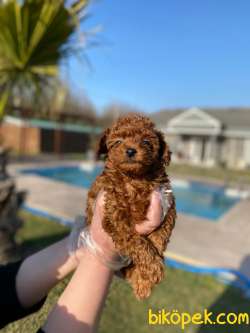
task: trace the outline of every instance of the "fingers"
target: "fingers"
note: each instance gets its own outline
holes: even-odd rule
[[[95,211],[97,209],[103,211],[104,205],[105,196],[105,192],[102,190],[98,192],[94,205],[93,210]]]
[[[102,227],[101,223],[103,218],[104,212],[104,206],[105,194],[103,190],[101,190],[98,194],[95,201],[93,209],[93,217],[92,224],[100,226],[101,229]]]
[[[162,208],[161,199],[161,195],[159,191],[153,191],[151,198],[150,204],[145,221],[141,223],[136,225],[135,228],[138,233],[142,235],[147,235],[149,234],[158,227],[160,226],[161,222]]]
[[[112,240],[110,236],[107,234],[103,228],[102,223],[104,215],[105,191],[101,190],[98,194],[94,205],[94,212],[92,222],[90,226],[90,229],[91,235],[95,242],[105,251],[115,251],[114,245]]]
[[[162,200],[160,191],[156,190],[152,192],[150,204],[145,221],[141,223],[136,225],[135,228],[138,233],[142,235],[147,235],[151,233],[153,231],[160,226],[162,218]],[[100,225],[100,229],[102,229],[101,223],[103,216],[105,197],[105,193],[102,189],[98,194],[96,200],[94,210],[94,215],[93,220],[94,224]]]

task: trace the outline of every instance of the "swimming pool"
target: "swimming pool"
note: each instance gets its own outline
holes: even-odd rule
[[[226,195],[224,187],[220,186],[210,185],[204,183],[191,181],[192,182],[173,181],[173,189],[176,197],[177,211],[187,214],[194,215],[208,219],[215,222],[241,199],[235,197],[231,197]],[[22,173],[31,174],[35,174],[71,184],[80,187],[89,188],[96,177],[100,173],[102,169],[101,167],[97,167],[92,171],[87,171],[78,166],[67,166],[61,167],[53,167],[38,169],[30,169],[22,170]]]

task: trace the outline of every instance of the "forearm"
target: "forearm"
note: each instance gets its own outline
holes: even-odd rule
[[[95,257],[86,250],[85,253],[81,259],[78,267],[68,285],[59,299],[56,305],[50,314],[44,328],[46,333],[56,333],[54,332],[67,333],[71,332],[78,333],[91,333],[95,332],[108,291],[112,279],[113,273],[111,270],[104,265]]]
[[[77,261],[75,257],[69,255],[67,245],[68,241],[68,237],[32,255],[24,260],[18,272],[16,280],[16,287],[18,296],[21,303],[24,307],[29,307],[40,301],[58,281],[62,279],[77,267]]]

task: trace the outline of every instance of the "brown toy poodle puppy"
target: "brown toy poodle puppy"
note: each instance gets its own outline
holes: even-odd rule
[[[106,158],[104,171],[97,177],[88,194],[87,211],[87,223],[91,222],[93,214],[93,206],[99,190],[105,190],[105,196],[103,228],[112,238],[116,248],[120,254],[128,256],[133,260],[130,265],[123,269],[124,276],[132,285],[135,295],[140,299],[148,297],[154,285],[160,282],[164,276],[164,258],[163,254],[165,250],[175,223],[176,215],[175,200],[171,190],[170,182],[165,169],[169,165],[171,153],[168,146],[164,140],[163,134],[157,130],[151,120],[143,116],[131,115],[120,119],[110,128],[105,131],[99,143],[98,156],[105,154]],[[152,191],[163,186],[168,192],[168,199],[169,207],[162,224],[148,236],[139,235],[135,230],[135,225],[145,221]]]

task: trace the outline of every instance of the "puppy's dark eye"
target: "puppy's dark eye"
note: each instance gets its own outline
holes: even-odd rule
[[[109,141],[108,143],[109,149],[113,148],[113,147],[117,146],[122,143],[122,140],[118,139],[120,140]]]
[[[142,145],[150,145],[150,141],[146,139],[144,139],[142,143],[144,144]]]
[[[122,140],[118,140],[114,142],[114,145],[118,145],[122,143]]]

